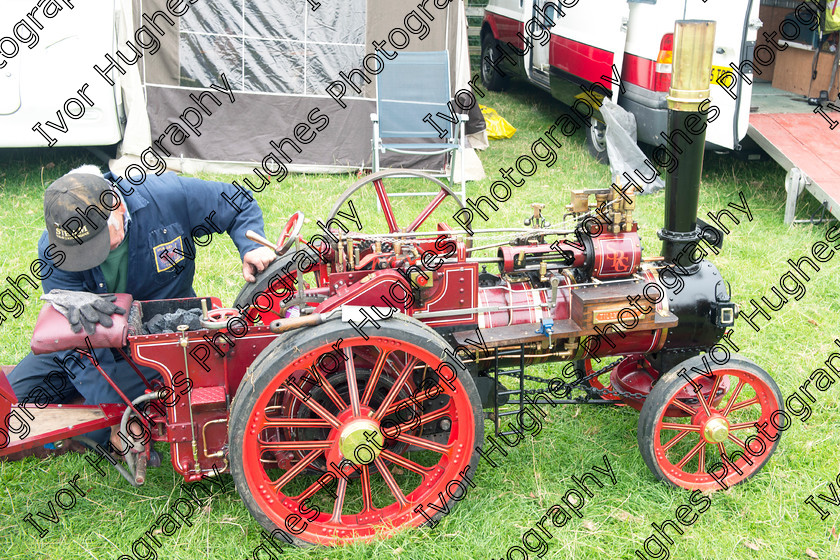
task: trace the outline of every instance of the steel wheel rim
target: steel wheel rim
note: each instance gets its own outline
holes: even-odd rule
[[[327,217],[327,221],[335,218],[346,202],[351,199],[352,195],[367,185],[372,185],[388,228],[389,233],[407,232],[416,232],[447,198],[451,198],[460,209],[466,208],[456,192],[452,191],[450,187],[435,177],[423,172],[405,169],[407,170],[394,170],[380,171],[367,176],[350,186],[342,195],[333,207]],[[421,178],[431,182],[439,189],[438,193],[414,219],[408,224],[400,222],[394,213],[383,179],[392,178],[404,178],[408,176]],[[431,232],[417,232],[419,236],[432,236],[445,234],[445,232],[435,231]]]
[[[446,494],[447,483],[460,478],[459,472],[470,464],[472,448],[476,445],[471,402],[459,380],[453,380],[454,391],[441,381],[442,393],[450,397],[447,404],[422,415],[419,421],[425,426],[427,417],[439,420],[439,410],[445,410],[451,424],[448,442],[436,446],[445,448],[435,466],[422,465],[406,457],[411,453],[393,454],[382,452],[367,467],[359,466],[360,477],[333,490],[341,497],[333,501],[333,505],[340,508],[339,515],[323,509],[316,517],[309,508],[304,516],[299,507],[309,494],[314,496],[325,491],[315,482],[319,475],[309,475],[311,481],[306,490],[291,496],[283,492],[295,479],[306,474],[305,470],[288,477],[289,469],[278,478],[270,476],[260,459],[273,444],[259,441],[264,429],[273,430],[276,418],[268,419],[266,408],[275,396],[276,389],[290,374],[312,365],[330,346],[326,344],[305,354],[278,372],[258,397],[248,419],[248,429],[243,438],[242,455],[246,482],[256,503],[276,526],[284,528],[287,520],[296,515],[308,522],[305,530],[295,534],[307,541],[332,546],[336,541],[367,540],[392,533],[403,527],[422,525],[427,519],[413,508],[436,500],[439,492]],[[430,352],[414,344],[382,337],[371,336],[369,342],[359,338],[345,340],[340,347],[347,352],[352,348],[355,363],[359,348],[376,348],[382,352],[411,355],[432,369],[438,368],[442,360]],[[320,449],[313,443],[293,442],[309,466],[318,459],[330,456],[342,431],[333,428]],[[347,408],[335,418],[342,426],[364,417],[369,408],[364,404],[367,386],[357,387],[359,414],[353,412],[354,403],[346,403]],[[399,476],[395,477],[395,466],[403,471],[420,466],[427,470],[419,484],[410,489],[400,484]],[[375,507],[373,503],[373,483],[376,479],[391,491],[390,504],[384,507]],[[359,486],[363,511],[345,512],[350,484]],[[405,503],[396,496],[387,478],[378,470],[384,466],[402,493]],[[394,375],[386,359],[379,375]],[[396,438],[403,443],[409,437],[406,430]],[[288,478],[280,488],[271,490],[284,476]],[[400,406],[400,402],[394,398],[387,410]],[[420,402],[424,402],[423,393],[412,391]],[[410,439],[413,446],[429,438]],[[397,392],[407,383],[407,379],[397,386]],[[370,409],[375,417],[381,413],[378,409]],[[412,425],[415,420],[409,419],[403,424]],[[313,504],[310,500],[304,506],[311,508]]]
[[[686,393],[698,395],[687,380],[675,391],[657,415],[653,437],[654,457],[663,474],[676,485],[687,488],[705,490],[721,489],[723,484],[730,487],[758,471],[773,452],[779,433],[769,418],[782,407],[772,389],[757,375],[742,369],[727,367],[713,371],[713,389],[722,385],[724,376],[731,378],[727,392],[718,397],[713,390],[702,402],[695,397],[688,403],[685,398]],[[706,439],[721,422],[716,422],[720,417],[728,424],[726,439],[719,443]],[[688,413],[691,408],[692,416],[684,418],[685,423],[669,421],[677,418],[666,414],[671,406]],[[720,445],[731,462],[725,470]],[[753,435],[764,443],[762,447],[754,446]],[[754,454],[743,447],[742,443],[760,451]],[[763,425],[767,436],[760,433],[755,424]],[[718,479],[714,478],[711,473],[718,474]],[[737,383],[730,383],[733,377]],[[686,428],[674,428],[678,425]]]

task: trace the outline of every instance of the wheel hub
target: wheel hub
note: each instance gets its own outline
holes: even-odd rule
[[[339,439],[339,450],[344,457],[357,465],[368,464],[378,457],[384,445],[384,437],[380,430],[377,422],[373,420],[364,418],[356,418],[343,427]]]
[[[710,443],[720,443],[726,440],[729,434],[729,426],[727,421],[721,417],[716,417],[709,420],[705,425],[703,431],[703,435],[705,440]]]

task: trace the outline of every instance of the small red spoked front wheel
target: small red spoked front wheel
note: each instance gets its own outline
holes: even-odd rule
[[[705,491],[728,488],[753,476],[766,464],[777,447],[781,434],[779,427],[787,421],[783,416],[783,397],[776,383],[768,373],[750,361],[734,355],[722,365],[712,362],[707,354],[691,358],[679,364],[657,382],[646,399],[639,418],[637,440],[643,459],[656,477],[674,486]]]
[[[370,330],[367,341],[348,323],[332,321],[280,337],[263,351],[240,386],[230,410],[230,463],[236,487],[251,514],[270,532],[279,529],[295,544],[333,545],[370,540],[436,520],[470,492],[479,456],[473,450],[484,441],[480,398],[468,371],[445,353],[452,350],[440,336],[417,321],[396,314]]]

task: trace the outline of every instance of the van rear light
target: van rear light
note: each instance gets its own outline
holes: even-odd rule
[[[660,43],[660,48],[655,65],[654,84],[654,91],[661,92],[665,92],[669,91],[671,83],[673,48],[673,33],[664,34]]]

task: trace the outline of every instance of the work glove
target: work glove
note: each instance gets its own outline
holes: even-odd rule
[[[74,333],[79,333],[83,327],[88,336],[95,334],[96,322],[107,328],[113,325],[111,317],[114,313],[125,314],[126,310],[115,305],[116,295],[112,294],[101,295],[85,292],[54,289],[39,299],[50,302],[55,309],[67,318]]]

